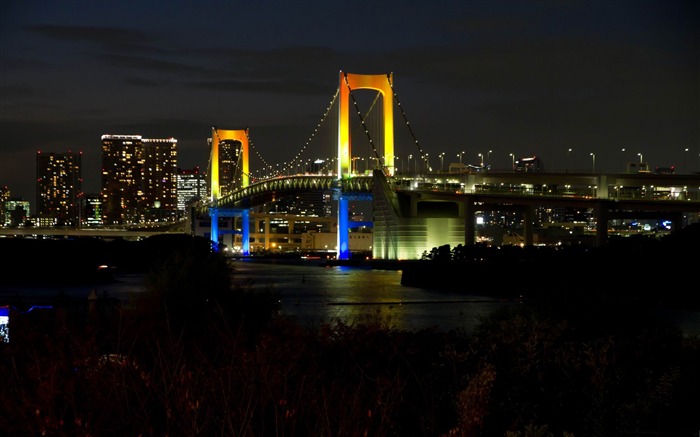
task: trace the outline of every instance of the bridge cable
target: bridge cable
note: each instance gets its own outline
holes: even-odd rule
[[[415,135],[409,121],[408,120],[406,115],[395,91],[392,83],[389,74],[387,74],[387,79],[392,90],[393,95],[398,107],[412,137],[421,157],[424,158],[425,154],[420,145],[418,140]]]
[[[320,120],[317,124],[314,130],[306,142],[296,154],[294,158],[286,164],[282,169],[272,173],[273,166],[266,161],[261,155],[257,148],[255,148],[249,138],[249,143],[256,153],[258,157],[264,164],[265,168],[269,168],[270,172],[269,178],[273,178],[282,174],[293,168],[296,165],[302,163],[302,155],[309,146],[333,108],[339,94],[339,89],[337,89],[332,97],[330,102]]]

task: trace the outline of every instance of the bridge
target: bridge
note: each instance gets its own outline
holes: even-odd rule
[[[596,244],[602,244],[607,240],[608,221],[617,218],[654,218],[670,220],[675,228],[682,226],[684,214],[700,214],[700,175],[663,175],[647,173],[604,174],[586,173],[493,172],[485,168],[457,172],[433,171],[427,162],[428,154],[419,145],[394,90],[392,74],[368,75],[352,74],[341,71],[338,88],[321,121],[309,140],[289,162],[274,166],[265,161],[250,139],[249,129],[230,129],[212,128],[211,149],[208,173],[211,191],[209,199],[197,208],[197,215],[211,217],[210,237],[213,243],[219,243],[218,217],[239,217],[243,255],[249,255],[249,214],[252,209],[279,197],[301,192],[332,192],[337,205],[337,259],[344,260],[350,257],[348,233],[350,228],[348,208],[351,201],[372,201],[373,257],[377,259],[414,259],[438,245],[475,244],[475,215],[480,211],[509,211],[523,215],[525,244],[532,244],[533,209],[541,206],[581,208],[594,211],[596,219]],[[394,101],[400,110],[417,155],[413,172],[399,171],[396,165],[394,138]],[[305,153],[327,120],[333,125],[330,130],[334,152],[330,159],[312,162]],[[235,162],[235,186],[222,186],[222,159]],[[372,90],[377,93],[367,112],[360,110],[356,94],[358,89]],[[350,102],[356,107],[358,135],[351,135]],[[261,169],[251,170],[251,155],[260,157]],[[358,169],[358,161],[363,162],[368,155],[365,171]],[[238,144],[235,154],[226,145]]]

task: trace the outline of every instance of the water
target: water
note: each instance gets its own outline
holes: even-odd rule
[[[235,284],[261,290],[269,287],[280,296],[281,313],[295,318],[304,325],[317,325],[322,322],[332,322],[340,320],[350,324],[361,322],[381,322],[384,326],[410,330],[433,328],[445,331],[455,329],[470,333],[481,320],[496,310],[507,306],[524,305],[519,302],[501,300],[479,295],[478,290],[468,293],[401,286],[401,271],[339,266],[322,267],[319,261],[295,262],[263,262],[251,260],[238,260],[233,262]],[[61,291],[67,296],[86,299],[92,288],[96,289],[98,296],[105,295],[119,299],[126,305],[135,300],[145,292],[142,274],[118,274],[114,283],[93,285],[89,284],[59,287],[34,286],[9,287],[0,285],[0,306],[5,304],[3,297],[22,296],[51,299]],[[700,334],[700,311],[659,309],[659,315],[670,320],[687,334]]]
[[[401,286],[401,271],[339,266],[323,267],[316,261],[304,264],[266,263],[242,260],[234,263],[234,282],[259,288],[270,287],[280,295],[282,313],[293,317],[304,324],[315,324],[340,320],[350,324],[377,321],[388,327],[411,330],[431,328],[443,330],[459,329],[469,332],[485,317],[495,310],[507,305],[519,305],[519,303],[502,301],[489,297],[451,292],[430,290]]]

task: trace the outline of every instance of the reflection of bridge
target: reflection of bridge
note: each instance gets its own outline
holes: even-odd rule
[[[427,165],[423,174],[408,174],[396,171],[394,149],[393,105],[386,102],[388,96],[393,96],[392,75],[356,75],[340,72],[340,85],[331,107],[337,107],[337,155],[334,166],[323,171],[294,173],[292,169],[303,168],[301,154],[267,177],[254,177],[250,171],[250,142],[247,130],[225,130],[213,128],[209,175],[211,191],[210,201],[197,212],[211,216],[211,240],[219,243],[218,217],[241,217],[240,228],[243,254],[249,254],[249,210],[277,198],[299,192],[332,192],[337,203],[337,259],[346,259],[350,257],[348,205],[353,200],[373,200],[373,257],[379,259],[412,259],[436,246],[475,243],[475,215],[480,211],[512,211],[523,216],[525,243],[532,244],[533,211],[536,207],[545,206],[591,210],[596,218],[597,244],[604,242],[607,236],[607,220],[624,217],[669,219],[675,227],[682,226],[683,213],[700,213],[700,175],[608,174],[484,172],[468,173],[432,172]],[[378,91],[383,98],[382,120],[378,126],[380,142],[373,139],[368,119],[358,115],[370,148],[373,172],[358,172],[352,151],[349,114],[350,99],[357,105],[353,90],[363,88]],[[229,140],[241,143],[237,165],[239,186],[224,193],[220,186],[219,154],[221,145]],[[427,156],[414,139],[418,158],[427,160]],[[338,105],[333,104],[339,95]]]

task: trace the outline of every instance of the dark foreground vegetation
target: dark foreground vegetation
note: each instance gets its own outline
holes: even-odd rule
[[[566,304],[570,303],[599,305],[612,303],[637,304],[700,309],[700,282],[698,278],[700,238],[700,223],[695,223],[668,235],[658,238],[643,235],[613,238],[604,246],[591,248],[584,246],[494,246],[480,245],[451,247],[447,245],[435,248],[423,254],[422,260],[403,271],[402,284],[408,286],[457,289],[474,294],[496,295],[507,298],[520,297],[541,302]]]
[[[578,303],[558,299],[547,305],[527,305],[491,315],[472,334],[426,330],[406,332],[388,329],[379,322],[350,325],[340,322],[304,327],[277,314],[277,298],[272,291],[255,291],[230,285],[235,272],[225,259],[210,251],[208,241],[190,237],[145,242],[132,257],[133,268],[147,266],[148,293],[143,300],[124,306],[99,300],[82,311],[58,306],[55,311],[30,313],[12,319],[10,343],[0,345],[0,370],[4,379],[0,407],[0,428],[4,435],[25,436],[585,436],[697,435],[700,425],[700,340],[654,317],[650,305],[635,300],[632,290],[607,300],[604,287],[593,293],[608,305],[590,305],[582,312]],[[547,271],[533,264],[544,277]]]

